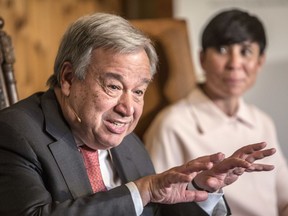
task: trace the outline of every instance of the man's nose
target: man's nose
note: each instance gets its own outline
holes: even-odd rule
[[[123,116],[130,116],[134,114],[133,98],[130,92],[124,92],[119,98],[119,100],[117,106],[115,107],[116,111],[122,115]]]

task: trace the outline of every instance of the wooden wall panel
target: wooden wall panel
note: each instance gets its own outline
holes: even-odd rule
[[[123,3],[122,7],[123,13],[127,19],[141,19],[162,18],[169,18],[173,17],[173,0],[121,0]]]
[[[4,29],[12,38],[16,60],[14,67],[18,91],[20,99],[24,98],[37,91],[43,90],[47,89],[46,84],[47,79],[53,71],[54,60],[61,37],[69,24],[77,18],[85,14],[96,12],[106,12],[121,13],[120,0],[0,0],[0,15],[5,21]]]

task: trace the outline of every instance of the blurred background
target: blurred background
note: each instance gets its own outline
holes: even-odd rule
[[[176,0],[0,0],[0,15],[5,21],[4,30],[11,36],[16,60],[14,67],[18,91],[20,99],[24,98],[37,91],[43,90],[47,88],[45,84],[47,79],[53,71],[53,65],[59,42],[62,35],[70,23],[82,15],[97,12],[107,12],[117,14],[129,19],[166,18],[181,18],[187,21],[193,61],[198,81],[203,79],[198,59],[200,35],[203,27],[210,17],[221,10],[234,7],[246,9],[255,14],[262,20],[266,28],[268,38],[267,61],[254,88],[246,96],[247,100],[257,105],[272,116],[276,124],[280,143],[288,160],[288,117],[287,113],[288,107],[288,70],[288,44],[286,40],[288,31],[288,0]]]

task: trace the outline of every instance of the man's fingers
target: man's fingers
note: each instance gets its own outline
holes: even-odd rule
[[[244,170],[246,169],[242,168],[236,167],[238,168],[233,169],[233,171],[232,171],[234,175],[240,176],[246,171]]]
[[[191,161],[182,166],[181,167],[179,171],[185,173],[190,173],[197,172],[209,169],[214,165],[210,162],[200,162],[196,160],[198,159]]]
[[[214,166],[212,165],[221,162],[225,157],[226,156],[222,153],[216,153],[214,154],[200,157],[190,161],[185,164],[185,165],[178,167],[178,171],[181,172],[186,173],[197,172],[205,170],[210,169]]]
[[[225,173],[232,169],[237,168],[241,168],[248,169],[251,165],[252,164],[244,160],[237,158],[236,158],[231,157],[224,160],[220,163],[216,165],[213,167],[214,171],[221,173]]]
[[[217,153],[205,156],[199,157],[195,159],[190,161],[190,162],[194,163],[193,162],[205,163],[209,162],[216,163],[221,162],[225,157],[225,155],[223,153],[219,152]]]
[[[255,152],[247,157],[246,160],[247,161],[251,163],[252,163],[256,160],[259,160],[272,155],[275,154],[276,150],[275,148],[270,148],[272,149],[268,149],[257,152]]]
[[[219,152],[219,153],[214,154],[210,155],[210,161],[214,164],[216,164],[224,160],[225,159],[225,155],[224,154]]]
[[[237,150],[232,156],[236,156],[245,154],[248,155],[256,151],[259,151],[267,146],[268,145],[264,142],[260,142],[262,143],[251,144],[243,147]]]
[[[266,171],[270,171],[274,169],[274,165],[262,164],[254,164],[256,163],[253,164],[248,168],[244,171],[249,172]]]

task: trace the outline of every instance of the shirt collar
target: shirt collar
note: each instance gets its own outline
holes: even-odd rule
[[[253,123],[253,116],[249,109],[249,107],[242,98],[239,101],[239,106],[236,115],[232,117],[228,116],[221,110],[205,95],[201,89],[197,88],[190,93],[187,99],[188,106],[190,107],[190,111],[194,118],[199,132],[202,133],[207,132],[213,130],[217,130],[221,124],[226,124],[230,122],[235,121],[247,126],[248,127],[252,128],[254,124]]]
[[[253,123],[255,122],[253,114],[251,111],[250,106],[241,98],[239,101],[239,106],[238,110],[237,115],[238,120],[242,122],[248,126],[250,127],[254,127],[255,124]]]

